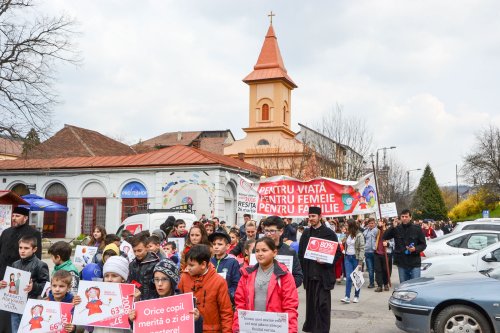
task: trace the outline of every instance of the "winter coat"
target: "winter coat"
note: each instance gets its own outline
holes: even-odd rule
[[[377,236],[379,231],[378,228],[368,229],[368,228],[363,231],[363,234],[365,238],[365,253],[373,253],[376,249],[377,245],[376,242]]]
[[[72,260],[69,260],[59,265],[55,265],[52,275],[57,271],[60,270],[65,270],[69,272],[72,276],[72,281],[71,288],[70,290],[73,295],[77,295],[79,282],[80,278],[79,277],[79,272],[78,270],[71,261]]]
[[[232,333],[232,329],[233,311],[226,282],[216,271],[213,265],[209,263],[207,272],[199,276],[192,276],[187,272],[182,272],[178,288],[181,293],[187,293],[192,292],[197,299],[197,307],[203,317],[203,332],[213,332]]]
[[[383,239],[386,240],[394,239],[395,245],[393,255],[395,264],[403,268],[411,268],[420,267],[421,261],[420,253],[424,251],[426,247],[426,240],[423,232],[421,228],[411,222],[407,224],[401,224],[394,228],[394,227],[389,228],[383,235]],[[406,253],[406,247],[413,243],[415,251],[411,253]]]
[[[303,274],[301,266],[298,257],[297,253],[288,245],[283,243],[280,243],[278,247],[278,255],[285,255],[292,256],[293,258],[293,262],[292,273],[297,289],[302,284],[303,278]]]
[[[13,263],[12,267],[21,270],[31,272],[31,277],[33,285],[31,291],[28,295],[28,298],[34,299],[38,298],[41,294],[45,285],[50,279],[48,265],[37,257],[34,255],[30,257],[18,260]]]
[[[215,256],[211,258],[211,262],[216,269],[217,273],[226,273],[226,280],[228,287],[231,300],[233,300],[236,289],[241,276],[240,271],[240,267],[238,261],[232,256],[226,255],[225,257],[219,260],[215,258]]]
[[[15,227],[11,227],[3,231],[0,237],[0,278],[3,278],[7,266],[11,266],[16,261],[20,259],[18,247],[18,241],[24,236],[32,236],[36,237],[38,245],[37,247],[36,256],[41,259],[42,250],[41,233],[32,227],[27,222],[21,226]]]
[[[332,241],[338,242],[338,238],[334,231],[333,231],[323,224],[316,229],[312,227],[305,229],[300,239],[299,248],[299,253],[298,255],[304,276],[304,289],[307,285],[312,273],[319,272],[319,277],[323,288],[327,290],[333,290],[336,282],[335,265],[336,261],[342,256],[340,245],[337,248],[333,263],[317,263],[316,261],[304,258],[307,246],[311,237],[319,238]]]
[[[129,276],[127,280],[128,283],[132,283],[137,286],[141,293],[140,300],[147,300],[155,298],[159,298],[153,281],[154,267],[160,260],[157,255],[149,251],[144,259],[140,261],[136,258],[129,264]]]
[[[288,332],[298,332],[298,314],[297,310],[299,305],[298,294],[294,279],[292,275],[283,264],[279,263],[275,259],[274,264],[273,273],[269,282],[266,303],[266,312],[271,312],[288,313]],[[241,269],[242,276],[235,294],[235,300],[236,310],[234,314],[233,325],[233,332],[239,332],[238,310],[246,310],[253,311],[255,307],[254,301],[255,295],[255,281],[259,264]]]

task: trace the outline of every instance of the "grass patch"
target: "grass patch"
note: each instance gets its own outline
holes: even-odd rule
[[[475,214],[456,220],[454,220],[454,222],[469,221],[478,219],[483,217],[482,214],[482,212]],[[493,210],[490,210],[490,218],[500,218],[500,205],[496,205],[498,206]]]

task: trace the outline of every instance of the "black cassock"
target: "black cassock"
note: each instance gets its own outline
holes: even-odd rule
[[[324,333],[330,332],[331,304],[331,291],[335,285],[335,263],[341,255],[340,245],[338,246],[333,264],[325,263],[317,263],[316,261],[304,258],[305,251],[310,237],[314,237],[338,242],[338,238],[334,231],[330,229],[323,224],[318,229],[310,228],[306,229],[300,239],[299,248],[299,258],[303,270],[304,278],[304,287],[306,290],[306,318],[303,327],[303,332]]]

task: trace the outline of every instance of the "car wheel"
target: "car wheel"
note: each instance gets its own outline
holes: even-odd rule
[[[460,305],[455,305],[444,308],[438,315],[434,325],[434,333],[452,333],[456,332],[465,333],[485,333],[490,332],[490,327],[488,322],[484,316],[478,311],[468,306]]]

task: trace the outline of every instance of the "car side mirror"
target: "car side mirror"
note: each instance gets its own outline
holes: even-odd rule
[[[493,253],[488,253],[482,257],[482,260],[486,262],[497,262],[497,259],[491,254]]]

